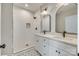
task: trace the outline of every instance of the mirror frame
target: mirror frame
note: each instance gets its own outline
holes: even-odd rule
[[[42,16],[41,23],[41,32],[45,32],[43,31],[47,32],[51,32],[51,15],[43,15],[45,16]],[[43,17],[46,17],[47,16],[49,17],[49,30],[43,30],[43,26],[42,25],[43,25],[42,21],[43,23]]]

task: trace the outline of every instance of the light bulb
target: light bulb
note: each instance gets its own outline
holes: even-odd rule
[[[43,15],[47,15],[48,13],[48,12],[44,10],[41,14]]]
[[[65,6],[70,5],[67,3],[62,4]]]
[[[25,4],[25,7],[28,7],[28,4]]]

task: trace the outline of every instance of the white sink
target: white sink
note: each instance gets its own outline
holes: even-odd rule
[[[45,34],[46,37],[50,37],[60,39],[64,38],[61,36],[53,35],[49,34]]]
[[[54,37],[56,35],[46,34],[45,35],[45,36],[50,37]]]
[[[54,38],[60,39],[64,38],[60,36],[55,36]]]

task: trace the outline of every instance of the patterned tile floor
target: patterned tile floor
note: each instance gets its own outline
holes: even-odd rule
[[[34,48],[30,48],[20,52],[14,54],[9,54],[7,56],[40,56],[40,54]],[[5,56],[6,56],[6,55]]]

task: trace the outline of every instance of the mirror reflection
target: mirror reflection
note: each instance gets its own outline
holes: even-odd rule
[[[69,4],[61,6],[58,10],[56,14],[56,32],[63,33],[64,32],[69,33],[73,33],[77,34],[77,4],[73,3],[75,4],[70,4],[69,2]]]

